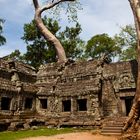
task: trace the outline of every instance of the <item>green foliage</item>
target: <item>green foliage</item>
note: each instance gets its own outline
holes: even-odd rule
[[[2,34],[3,33],[3,29],[2,25],[4,22],[4,20],[2,19],[0,19],[0,46],[5,44],[6,43],[6,39],[5,38]]]
[[[9,57],[12,58],[19,59],[20,57],[20,51],[19,50],[15,50],[15,51],[11,53]]]
[[[22,38],[26,43],[27,45],[27,51],[23,56],[22,58],[26,61],[25,62],[31,65],[36,68],[37,68],[42,64],[46,63],[55,62],[56,60],[56,53],[53,44],[44,39],[40,32],[36,27],[34,20],[32,22],[24,25],[24,34]],[[82,47],[84,43],[80,38],[79,35],[81,32],[81,27],[77,22],[76,27],[70,27],[72,28],[66,27],[66,29],[62,32],[60,31],[60,27],[57,21],[56,20],[48,19],[45,16],[43,19],[44,25],[58,38],[59,38],[66,52],[67,57],[73,59],[78,58],[81,56],[82,52]]]
[[[58,134],[62,134],[67,133],[74,132],[74,129],[68,128],[57,130],[59,129],[53,129],[41,128],[43,129],[31,130],[23,131],[11,132],[5,131],[7,132],[1,132],[0,135],[0,140],[18,140],[22,138],[34,137],[41,136],[49,136]]]
[[[118,34],[116,34],[114,38],[118,46],[122,49],[122,53],[120,55],[120,60],[124,61],[136,59],[136,55],[137,39],[136,30],[134,25],[126,25],[125,27],[121,28],[121,32]]]
[[[55,59],[55,53],[54,46],[49,42],[45,40],[43,36],[42,36],[40,32],[36,27],[34,20],[32,22],[24,25],[24,36],[22,38],[27,44],[27,52],[23,55],[23,59],[29,64],[35,67],[36,68],[38,68],[41,64],[48,63],[53,61],[54,63]],[[45,17],[44,16],[43,21],[44,23],[51,32],[55,35],[56,33],[60,28],[57,22],[58,21],[52,21],[52,19],[48,19]]]
[[[107,54],[111,59],[111,57],[115,57],[117,54],[121,52],[120,48],[117,46],[115,41],[110,37],[107,34],[103,33],[105,34],[101,34],[93,36],[87,43],[85,53],[88,58],[90,57],[93,58],[100,58],[102,55]]]
[[[59,37],[57,38],[59,38],[61,42],[63,47],[64,47],[66,54],[67,58],[72,59],[74,59],[82,57],[83,49],[84,45],[84,41],[80,39],[79,34],[80,34],[82,30],[80,24],[78,23],[77,22],[75,27],[70,27],[72,28],[66,27],[66,29],[64,31],[59,33]]]
[[[12,59],[13,60],[17,60],[22,62],[25,63],[25,61],[23,57],[24,56],[20,54],[22,53],[17,49],[15,50],[12,52],[10,52],[12,53],[8,55],[3,57],[3,59],[7,61],[8,60]]]

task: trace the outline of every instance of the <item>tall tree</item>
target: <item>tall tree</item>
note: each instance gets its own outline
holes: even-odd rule
[[[46,40],[50,41],[55,47],[58,59],[58,62],[63,63],[65,63],[67,60],[65,52],[63,47],[59,40],[57,39],[55,35],[52,34],[44,24],[42,18],[41,19],[41,14],[45,11],[46,11],[54,7],[59,6],[59,5],[64,3],[69,2],[68,4],[70,4],[70,2],[74,2],[76,0],[50,0],[46,1],[46,2],[42,7],[39,3],[38,0],[33,0],[33,2],[35,10],[35,19],[34,17],[37,26],[40,31]]]
[[[129,0],[133,13],[134,17],[135,24],[136,28],[137,36],[137,46],[136,50],[137,54],[138,70],[137,82],[136,91],[133,103],[131,110],[129,114],[129,117],[126,124],[124,128],[124,130],[127,130],[129,126],[130,127],[132,128],[134,125],[134,127],[137,126],[139,127],[139,125],[136,125],[139,119],[140,115],[140,1],[138,0]]]
[[[54,47],[52,43],[47,41],[41,34],[40,29],[39,31],[36,27],[34,19],[32,22],[24,25],[24,36],[22,38],[27,44],[27,52],[23,55],[25,61],[29,64],[30,64],[36,68],[40,66],[42,64],[51,62],[55,62],[56,60],[56,55],[55,51],[53,47]],[[56,33],[59,31],[60,27],[58,24],[58,23],[55,19],[54,21],[51,19],[49,18],[48,20],[45,16],[42,20],[43,20],[43,24],[56,36]]]
[[[122,52],[120,55],[119,59],[123,61],[133,60],[136,59],[136,52],[137,42],[137,38],[136,29],[134,25],[126,25],[125,27],[121,27],[121,29],[120,33],[115,35],[114,39],[118,47],[119,46],[121,48]]]
[[[36,68],[38,68],[41,64],[53,62],[56,62],[56,52],[55,52],[53,44],[42,37],[42,36],[39,30],[36,28],[34,20],[32,22],[24,25],[24,34],[22,38],[27,44],[27,51],[22,58],[29,64],[30,64]],[[67,58],[71,59],[75,59],[80,57],[82,53],[82,46],[84,46],[84,41],[81,40],[79,36],[79,35],[81,32],[81,25],[80,27],[79,23],[76,23],[75,27],[65,27],[67,28],[63,31],[60,30],[60,28],[59,23],[55,20],[48,18],[48,19],[45,17],[42,19],[44,24],[61,42],[63,46],[66,51],[66,54]],[[20,57],[21,59],[21,56]]]
[[[3,29],[2,25],[4,22],[4,20],[2,19],[0,19],[0,46],[5,44],[6,43],[6,39],[5,38],[2,34],[3,33]]]
[[[105,34],[106,33],[102,34],[99,34],[94,36],[88,41],[86,46],[85,55],[87,55],[87,57],[94,58],[100,58],[105,54],[109,56],[111,59],[111,57],[115,57],[117,54],[121,52],[121,50],[116,44],[115,40],[112,38],[107,35],[109,34]]]

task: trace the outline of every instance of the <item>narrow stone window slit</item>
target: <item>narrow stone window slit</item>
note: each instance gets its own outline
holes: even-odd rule
[[[48,103],[47,99],[40,99],[40,108],[45,109],[49,108],[48,107],[47,103],[48,105]]]
[[[26,98],[25,101],[25,109],[32,109],[33,99],[34,98]]]
[[[87,99],[78,99],[77,102],[77,110],[80,111],[87,111]]]
[[[66,101],[62,101],[63,111],[64,112],[70,112],[71,110],[71,100],[64,100]]]
[[[7,97],[2,97],[1,100],[1,110],[10,110],[11,98]]]

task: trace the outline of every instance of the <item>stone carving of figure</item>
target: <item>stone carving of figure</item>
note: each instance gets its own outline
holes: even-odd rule
[[[12,75],[11,77],[11,81],[15,84],[18,95],[17,93],[16,101],[15,99],[13,106],[14,104],[14,109],[16,112],[14,113],[16,113],[20,112],[18,111],[22,109],[21,108],[22,104],[21,106],[22,100],[21,94],[22,88],[22,84],[20,80],[19,75],[15,67],[15,62],[14,61],[10,61],[9,63],[9,67],[11,71]]]
[[[127,74],[122,74],[124,75],[121,75],[119,80],[120,88],[129,87],[130,87],[131,83],[131,76]]]

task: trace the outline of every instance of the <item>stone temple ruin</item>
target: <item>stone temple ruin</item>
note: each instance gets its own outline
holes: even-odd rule
[[[103,119],[110,116],[127,116],[130,110],[132,102],[135,92],[136,88],[137,68],[137,62],[135,61],[112,63],[108,63],[107,59],[77,62],[66,64],[61,66],[56,63],[52,63],[40,66],[38,73],[37,71],[30,66],[17,61],[6,61],[0,58],[0,131],[6,130],[10,130],[27,129],[33,126],[37,126],[44,125],[50,127],[54,127],[87,126],[95,127],[100,126]]]

